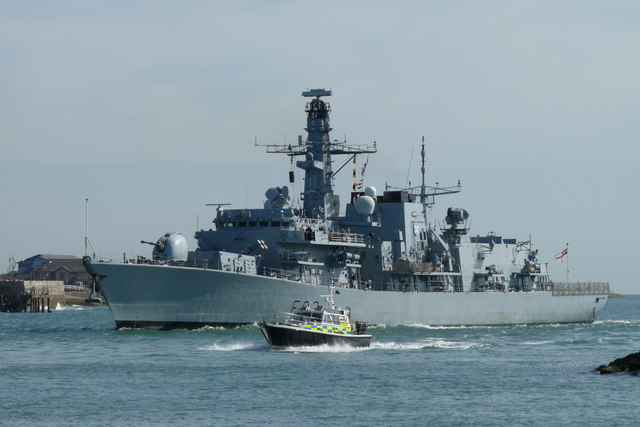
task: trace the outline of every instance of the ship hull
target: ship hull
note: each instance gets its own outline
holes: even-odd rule
[[[156,329],[197,328],[205,325],[231,327],[246,324],[256,324],[278,313],[289,311],[294,300],[315,302],[325,287],[276,278],[215,270],[144,264],[115,264],[94,262],[86,264],[86,269],[98,279],[113,316],[117,328],[127,327]],[[340,288],[337,300],[341,306],[351,306],[352,317],[371,325],[431,325],[435,326],[540,324],[557,323],[591,323],[606,304],[607,294],[558,296],[549,291],[515,292],[404,292],[379,291]]]
[[[335,334],[306,330],[290,326],[277,324],[260,324],[260,327],[268,343],[273,346],[282,346],[286,347],[297,346],[346,345],[354,347],[369,347],[372,335],[353,335]]]

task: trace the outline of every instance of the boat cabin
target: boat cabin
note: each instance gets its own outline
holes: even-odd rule
[[[299,307],[300,301],[296,300],[293,304],[291,310],[292,318],[294,318],[302,323],[306,323],[310,322],[315,323],[323,323],[346,327],[349,326],[350,307],[340,308],[335,308],[327,309],[326,307],[319,305],[318,301],[314,301],[313,306],[311,305],[309,301],[304,301]]]

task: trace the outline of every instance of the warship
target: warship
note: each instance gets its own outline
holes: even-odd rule
[[[552,282],[547,263],[542,262],[530,239],[507,238],[496,234],[470,235],[469,211],[456,207],[448,208],[445,219],[429,218],[436,197],[461,192],[461,184],[447,187],[426,185],[424,137],[421,152],[421,186],[402,188],[386,186],[380,195],[374,186],[362,187],[368,156],[377,152],[377,144],[353,145],[330,139],[330,89],[304,90],[307,138],[298,137],[297,143],[262,145],[266,152],[289,156],[292,165],[286,185],[268,187],[262,208],[231,209],[226,203],[217,204],[212,227],[195,231],[197,249],[189,251],[186,239],[179,233],[165,233],[153,246],[151,257],[126,258],[117,262],[84,256],[84,266],[100,287],[110,309],[117,328],[126,327],[159,329],[198,328],[206,325],[228,327],[259,323],[263,318],[288,310],[292,300],[311,301],[323,288],[338,287],[342,304],[353,307],[352,316],[370,325],[500,325],[593,322],[608,300],[609,284],[596,282]],[[339,195],[334,192],[334,176],[350,164],[355,180],[342,216]],[[299,194],[290,194],[289,186],[298,187],[293,162],[304,176]]]

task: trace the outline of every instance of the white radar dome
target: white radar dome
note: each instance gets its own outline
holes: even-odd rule
[[[369,186],[365,188],[365,195],[370,197],[374,199],[375,200],[377,196],[377,192],[376,188],[372,186]]]
[[[355,202],[355,206],[357,214],[362,215],[370,215],[373,213],[375,206],[375,201],[371,196],[365,195],[359,197]]]
[[[158,240],[154,246],[153,251],[153,258],[156,259],[172,261],[186,261],[188,252],[187,243],[186,239],[180,233],[167,233]]]

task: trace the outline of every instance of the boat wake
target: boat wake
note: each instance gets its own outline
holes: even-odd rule
[[[90,309],[86,306],[78,305],[63,306],[59,303],[58,302],[54,310],[59,311],[82,311]]]
[[[627,320],[597,320],[592,323],[595,325],[606,325],[611,324],[630,325],[636,324],[639,322],[635,322]]]
[[[273,347],[272,349],[279,352],[302,353],[347,353],[367,351],[371,349],[371,347],[355,347],[345,344],[339,344],[337,345],[330,345],[308,346]]]
[[[446,330],[469,329],[492,329],[501,327],[503,326],[496,326],[474,325],[466,326],[462,325],[458,326],[439,326],[420,324],[411,324],[407,327],[435,330]]]
[[[225,328],[221,326],[211,326],[207,325],[200,328],[190,330],[190,332],[196,332],[194,333],[200,332],[219,331],[224,331],[229,329],[230,328]]]
[[[521,345],[532,346],[542,345],[546,345],[555,344],[556,342],[548,340],[544,340],[540,341],[525,341],[521,343]]]
[[[266,343],[244,342],[237,342],[235,343],[215,343],[211,345],[205,347],[201,347],[202,350],[213,351],[229,352],[234,351],[262,351],[270,348]]]
[[[375,349],[390,350],[413,350],[436,349],[455,349],[464,350],[477,349],[489,347],[488,344],[469,342],[462,342],[450,341],[435,339],[431,339],[429,340],[403,343],[393,342],[372,342],[371,348]]]
[[[201,350],[226,352],[239,351],[270,351],[286,353],[354,353],[375,350],[391,350],[412,351],[430,349],[453,349],[462,350],[479,349],[489,347],[489,345],[475,342],[461,342],[433,339],[424,341],[410,342],[381,342],[375,341],[371,343],[370,347],[354,347],[346,344],[310,346],[300,346],[272,347],[265,343],[246,342],[224,343],[215,343],[209,346],[201,347]]]

